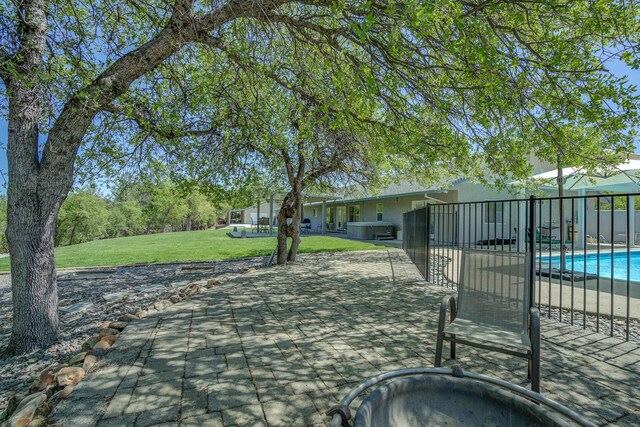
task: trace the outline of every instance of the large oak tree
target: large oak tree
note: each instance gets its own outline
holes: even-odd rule
[[[489,170],[525,175],[528,169],[524,155],[531,151],[552,161],[559,151],[576,155],[576,163],[594,156],[584,148],[629,150],[637,102],[627,81],[613,77],[602,62],[610,56],[636,61],[638,3],[626,1],[518,0],[355,1],[303,0],[162,1],[75,1],[15,0],[0,4],[0,77],[4,84],[1,98],[8,118],[8,237],[11,259],[14,322],[8,352],[19,353],[50,345],[59,334],[53,239],[59,208],[73,184],[75,158],[108,127],[127,129],[129,120],[163,139],[206,137],[220,132],[211,120],[200,121],[198,111],[185,110],[180,124],[149,95],[171,75],[173,84],[180,80],[186,65],[198,63],[201,52],[212,52],[223,61],[204,64],[217,81],[211,89],[223,95],[225,79],[232,84],[236,70],[249,70],[256,78],[268,80],[296,93],[307,104],[325,108],[324,112],[381,127],[399,136],[388,147],[390,154],[402,156],[417,167],[456,167],[476,174],[479,154]],[[305,54],[313,49],[319,70],[333,70],[333,86],[345,95],[329,99],[321,93],[325,88],[296,53]],[[583,141],[569,138],[560,130],[568,125],[597,134]],[[181,94],[186,100],[198,95],[184,90]],[[149,141],[133,139],[138,146]]]

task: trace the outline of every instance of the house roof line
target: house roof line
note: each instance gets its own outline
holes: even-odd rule
[[[376,200],[393,199],[391,198],[414,196],[421,196],[429,194],[443,194],[449,191],[449,189],[427,189],[420,191],[408,192],[383,195],[358,198],[346,199],[337,199],[332,202],[343,204],[347,204],[356,202],[360,202]],[[322,202],[311,202],[304,205],[311,206],[322,205]]]

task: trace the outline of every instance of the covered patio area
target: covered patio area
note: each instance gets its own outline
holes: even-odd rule
[[[291,265],[218,276],[221,283],[193,299],[173,305],[167,310],[131,324],[109,352],[68,398],[57,406],[51,416],[56,425],[73,426],[157,425],[168,426],[328,426],[329,420],[323,413],[363,379],[398,368],[433,366],[439,303],[448,290],[425,282],[403,251],[396,249],[300,256],[300,261]],[[544,321],[542,327],[542,392],[600,425],[640,425],[640,399],[636,391],[640,380],[640,349],[637,344],[581,330],[568,325]],[[459,346],[457,363],[465,370],[493,376],[527,387],[526,363],[521,359]]]

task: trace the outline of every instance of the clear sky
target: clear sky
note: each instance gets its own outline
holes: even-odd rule
[[[0,174],[3,176],[0,179],[0,194],[6,193],[5,183],[7,168],[6,148],[8,135],[7,126],[7,122],[4,117],[0,117]],[[613,74],[621,77],[627,75],[630,82],[638,87],[637,91],[640,93],[640,70],[633,70],[624,63],[619,61],[611,61],[607,63],[607,65]],[[635,146],[635,152],[640,154],[640,146]]]

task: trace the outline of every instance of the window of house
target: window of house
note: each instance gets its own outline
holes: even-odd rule
[[[358,222],[361,220],[360,211],[360,206],[358,205],[353,205],[348,207],[348,221],[351,222]]]
[[[411,209],[414,210],[422,207],[427,206],[428,203],[427,200],[415,200],[411,202]]]
[[[378,203],[376,206],[376,217],[377,221],[382,221],[383,219],[383,205],[382,203]]]
[[[502,203],[487,203],[485,206],[485,216],[484,223],[502,223],[503,214],[502,209]]]
[[[313,208],[313,217],[317,217],[317,208]]]

